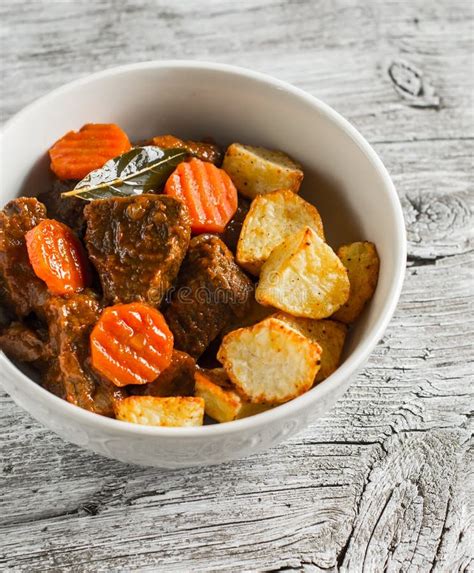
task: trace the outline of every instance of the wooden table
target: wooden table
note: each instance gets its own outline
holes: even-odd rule
[[[264,71],[288,81],[327,101],[357,126],[381,156],[392,175],[404,208],[408,233],[408,270],[397,314],[364,370],[334,409],[298,437],[259,456],[217,467],[166,472],[129,466],[93,455],[59,440],[1,393],[2,473],[0,563],[5,570],[36,572],[55,571],[294,571],[317,572],[472,571],[472,480],[473,464],[468,451],[471,436],[473,315],[472,199],[474,131],[473,112],[473,9],[470,1],[432,1],[261,1],[29,0],[0,2],[1,50],[1,116],[4,121],[29,102],[65,82],[113,65],[160,58],[190,58],[232,63]]]

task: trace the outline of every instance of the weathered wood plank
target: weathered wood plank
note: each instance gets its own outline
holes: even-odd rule
[[[471,12],[469,2],[447,2],[381,3],[364,5],[356,2],[241,2],[238,8],[232,1],[194,3],[190,0],[176,3],[112,0],[97,2],[30,1],[26,3],[5,1],[0,6],[0,18],[6,25],[3,55],[4,92],[1,118],[10,115],[33,99],[66,81],[108,66],[159,58],[209,59],[244,65],[280,76],[321,97],[351,119],[372,141],[426,139],[453,137],[473,137],[473,123],[464,121],[470,112],[470,72]],[[397,96],[387,73],[388,65],[400,56],[414,64],[427,74],[442,100],[439,110],[414,110]],[[28,89],[17,89],[21,79],[28,84]],[[255,26],[255,22],[265,22],[264,26]],[[236,27],[239,33],[229,34]]]
[[[0,119],[5,120],[24,105],[62,83],[104,67],[155,58],[210,59],[252,67],[284,78],[324,99],[351,120],[372,143],[391,172],[402,201],[407,224],[409,255],[407,278],[397,314],[364,371],[330,413],[293,440],[253,458],[219,467],[167,472],[128,466],[96,456],[64,443],[37,424],[5,395],[0,395],[0,423],[2,490],[0,501],[0,568],[22,571],[273,571],[467,571],[474,566],[472,547],[473,458],[469,446],[472,434],[473,250],[473,159],[474,145],[472,53],[473,11],[471,3],[459,0],[358,2],[353,0],[321,1],[179,1],[112,0],[88,1],[5,0],[0,4],[2,89],[0,93]],[[418,69],[434,97],[429,107],[415,107],[426,94],[408,98],[392,83],[390,65],[401,60]]]

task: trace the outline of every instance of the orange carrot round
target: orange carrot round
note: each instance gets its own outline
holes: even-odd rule
[[[90,172],[101,167],[109,160],[122,154],[131,149],[131,145],[127,136],[120,127],[115,124],[86,124],[77,132],[71,131],[66,134],[53,145],[49,151],[51,162],[51,169],[60,180],[72,179],[76,180],[84,178]]]
[[[82,245],[70,228],[56,220],[46,219],[26,233],[25,237],[28,255],[31,264],[36,275],[45,282],[50,292],[55,295],[65,295],[83,290],[90,282],[90,268]]]
[[[182,201],[187,205],[191,219],[191,231],[196,234],[205,232],[222,233],[235,212],[238,204],[237,190],[225,171],[210,163],[194,158],[191,161],[180,163],[168,179],[163,192]]]
[[[166,323],[165,319],[159,311],[143,303],[135,302],[127,304],[120,304],[106,308],[92,331],[90,338],[92,364],[95,369],[114,384],[120,387],[132,384],[145,384],[153,381],[170,365],[173,348],[173,336]]]

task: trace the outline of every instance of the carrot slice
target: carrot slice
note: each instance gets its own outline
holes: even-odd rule
[[[92,331],[90,337],[92,366],[100,373],[117,386],[121,387],[131,384],[145,384],[153,381],[170,365],[173,351],[173,336],[166,323],[165,319],[159,311],[143,303],[135,302],[127,304],[120,304],[106,308]]]
[[[25,237],[28,255],[31,264],[36,275],[45,282],[50,292],[55,295],[65,295],[80,291],[90,284],[90,270],[84,248],[71,229],[58,221],[50,219],[46,219],[26,233]]]
[[[205,232],[222,233],[237,209],[238,201],[237,190],[226,172],[210,163],[194,158],[192,161],[180,163],[168,179],[163,192],[182,201],[187,205],[191,218],[191,231],[196,234]]]
[[[51,147],[49,151],[51,162],[51,169],[59,179],[65,180],[70,179],[82,179],[90,172],[101,167],[109,160],[122,154],[131,149],[131,145],[127,136],[117,124],[86,124],[77,132],[71,131],[66,134]]]

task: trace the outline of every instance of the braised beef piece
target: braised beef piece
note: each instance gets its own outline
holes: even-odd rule
[[[63,374],[58,360],[52,360],[42,374],[41,381],[41,386],[53,394],[64,400],[67,400],[66,387]]]
[[[164,312],[168,324],[175,338],[175,347],[186,352],[197,359],[232,318],[244,315],[254,288],[250,280],[237,265],[231,252],[217,236],[204,234],[196,237],[191,240],[188,252],[178,276],[176,287],[172,295],[170,305]]]
[[[194,395],[194,374],[196,366],[194,359],[184,352],[173,350],[172,359],[169,367],[161,373],[157,379],[149,384],[128,386],[127,389],[131,394],[138,395],[146,395],[163,397],[170,396],[190,396]]]
[[[91,292],[85,292],[66,298],[52,296],[45,306],[46,319],[49,326],[50,342],[53,354],[57,357],[44,377],[44,386],[59,395],[63,395],[68,401],[90,411],[108,416],[114,416],[114,403],[125,396],[124,392],[102,377],[92,369],[89,356],[90,348],[89,339],[90,333],[101,312],[101,307],[95,294]]]
[[[23,317],[34,311],[39,312],[41,308],[49,297],[47,289],[44,282],[37,278],[30,264],[26,247],[25,238],[26,233],[46,218],[46,208],[35,198],[22,197],[9,202],[0,213],[0,281],[2,285],[1,292],[3,304],[13,309],[18,317]]]
[[[34,330],[22,323],[15,321],[2,331],[0,335],[0,348],[10,359],[27,363],[31,363],[36,367],[40,369],[46,366],[52,357],[51,348],[47,339],[41,336],[41,331]]]
[[[95,294],[91,291],[74,295],[68,298],[50,296],[44,282],[37,278],[30,264],[25,241],[25,234],[46,218],[46,207],[35,198],[18,198],[8,203],[0,214],[0,306],[8,309],[6,313],[2,313],[0,340],[0,347],[11,359],[30,364],[43,373],[42,383],[45,388],[59,396],[81,407],[103,415],[114,416],[114,403],[126,394],[92,370],[89,355],[89,335],[101,312],[101,307]]]
[[[164,295],[176,277],[190,241],[190,223],[188,213],[184,204],[174,198],[160,195],[145,194],[138,196],[123,198],[110,198],[91,202],[84,210],[87,226],[85,239],[90,258],[99,274],[106,304],[137,301],[147,302],[155,306],[159,306]]]
[[[63,386],[62,392],[67,400],[89,410],[93,410],[93,396],[96,384],[95,380],[86,369],[86,362],[88,358],[88,337],[92,328],[100,314],[100,306],[98,300],[93,296],[87,293],[74,295],[70,298],[52,297],[45,306],[46,317],[49,327],[49,332],[52,349],[57,361],[46,374],[46,379],[50,384],[54,382],[59,388]]]
[[[194,156],[204,161],[210,162],[219,165],[222,163],[222,153],[218,146],[212,140],[203,141],[182,140],[172,135],[164,135],[160,136],[157,136],[143,143],[146,145],[154,145],[166,149],[174,148],[175,149],[185,149]]]
[[[70,227],[82,238],[85,228],[85,220],[83,212],[86,202],[76,197],[62,197],[61,194],[74,188],[77,183],[75,180],[63,181],[56,179],[50,189],[39,194],[37,199],[43,202],[47,209],[49,217],[56,219],[64,223]]]
[[[217,359],[217,354],[221,345],[222,341],[222,331],[207,347],[199,358],[199,367],[207,369],[219,368],[223,366]]]
[[[1,275],[0,276],[0,331],[8,327],[11,322],[16,319],[14,313],[8,304],[8,295],[5,289]]]
[[[244,220],[250,208],[250,201],[245,198],[239,196],[238,208],[232,219],[227,225],[224,231],[220,236],[222,240],[233,253],[236,253],[237,245],[239,239]]]

